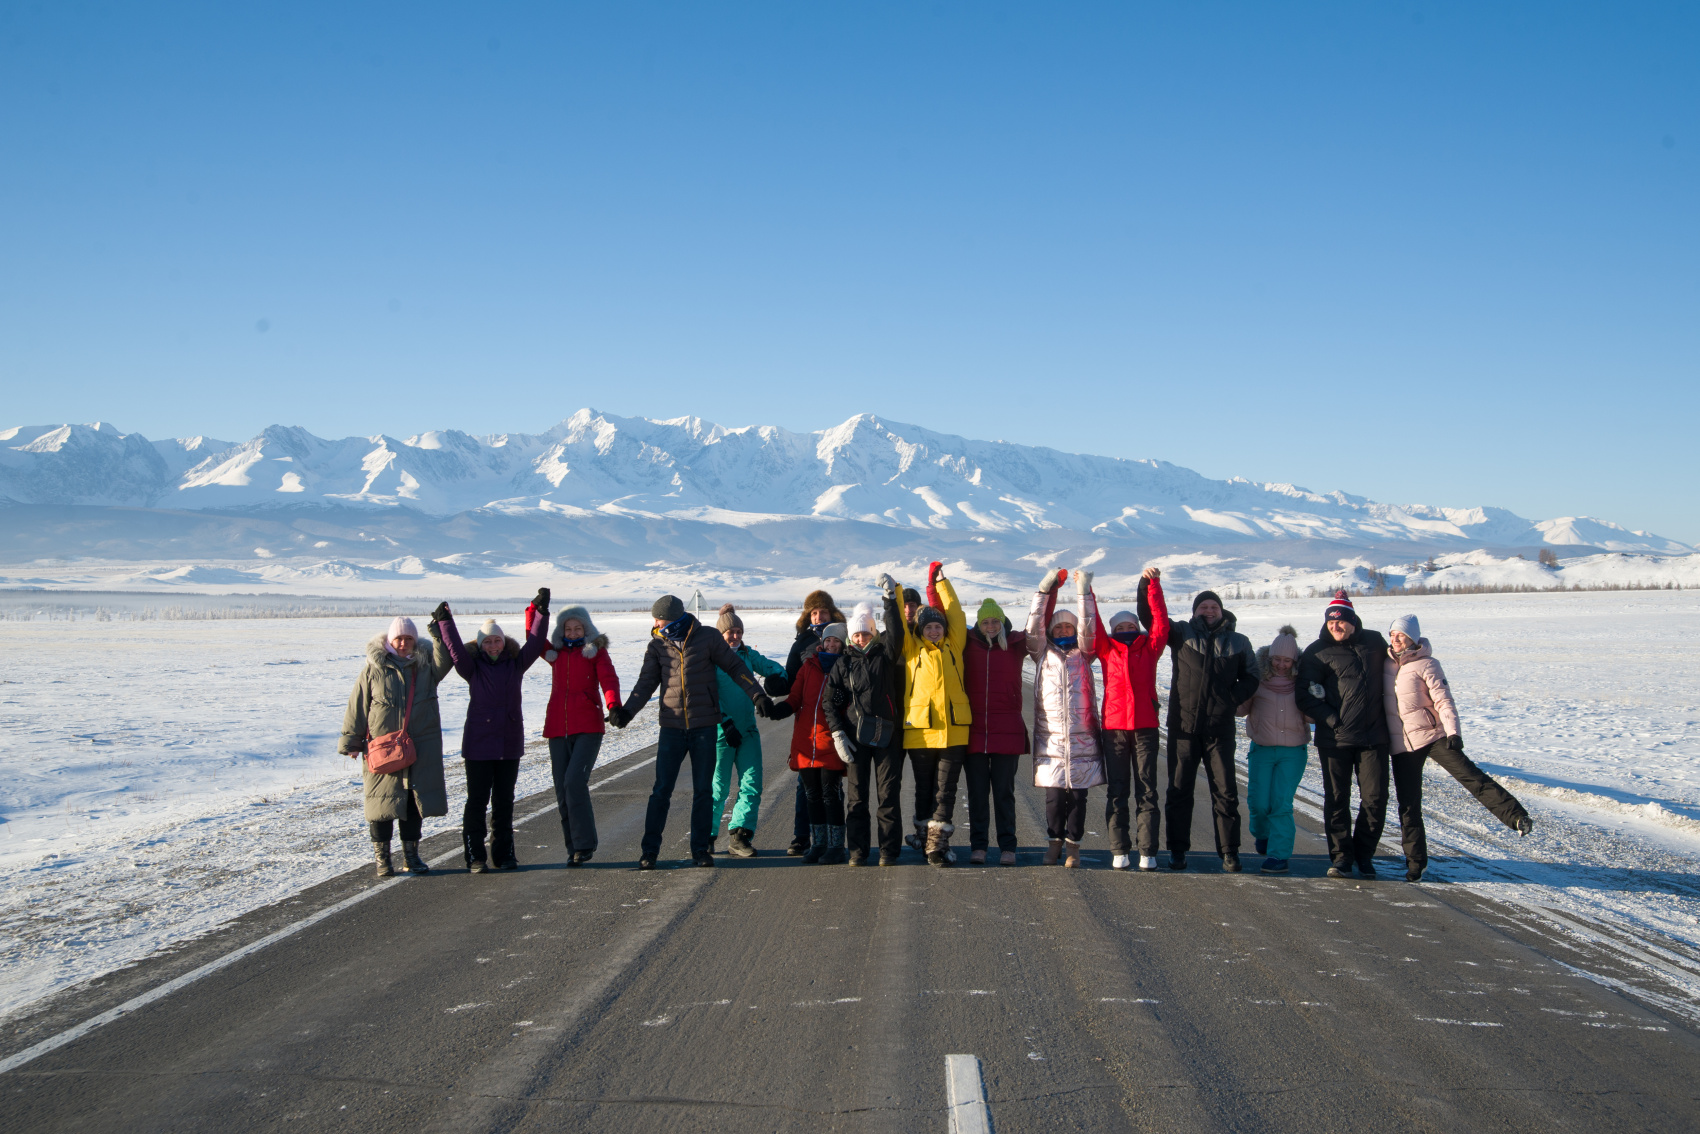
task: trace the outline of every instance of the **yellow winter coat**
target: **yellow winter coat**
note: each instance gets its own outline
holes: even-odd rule
[[[971,713],[966,688],[963,654],[967,637],[965,613],[949,580],[939,577],[935,584],[947,622],[947,632],[937,645],[916,633],[904,634],[905,687],[905,716],[904,747],[908,749],[940,749],[968,744]]]

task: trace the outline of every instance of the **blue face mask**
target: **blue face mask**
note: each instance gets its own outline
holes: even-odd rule
[[[582,636],[577,638],[564,639],[561,648],[567,650],[579,648],[583,646],[585,640]]]
[[[688,632],[691,621],[691,615],[686,615],[661,627],[661,632],[664,637],[676,641],[683,640]]]
[[[834,665],[841,655],[837,653],[829,653],[823,650],[818,650],[816,656],[824,672],[830,673]]]
[[[1115,632],[1111,634],[1112,639],[1123,644],[1131,644],[1140,636],[1140,632],[1136,630],[1135,631]]]
[[[1075,649],[1078,643],[1078,639],[1077,635],[1073,635],[1066,637],[1052,637],[1051,642],[1065,652]]]

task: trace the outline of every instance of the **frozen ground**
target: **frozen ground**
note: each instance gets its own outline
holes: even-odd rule
[[[0,686],[0,859],[8,878],[0,909],[0,1014],[366,861],[355,769],[334,751],[342,708],[365,643],[387,620],[375,617],[200,621],[0,621],[0,641],[16,660]],[[1567,919],[1582,931],[1609,934],[1675,967],[1675,982],[1700,966],[1700,594],[1672,591],[1357,599],[1367,624],[1380,629],[1397,613],[1417,612],[1460,698],[1468,751],[1520,795],[1537,820],[1536,834],[1520,840],[1475,805],[1448,777],[1431,769],[1427,790],[1434,877]],[[1243,630],[1261,645],[1289,620],[1308,641],[1321,625],[1318,600],[1231,600]],[[632,613],[602,615],[624,686],[633,678],[648,619]],[[782,660],[794,615],[776,611],[750,614],[750,642]],[[447,748],[457,752],[465,685],[451,675],[444,685]],[[604,747],[605,760],[653,741],[653,709]],[[540,663],[527,683],[527,719],[538,734],[548,671]],[[536,750],[522,770],[521,792],[548,786],[547,760]],[[1304,798],[1321,799],[1313,763]],[[454,815],[427,822],[427,832],[455,826]],[[451,759],[451,802],[460,794]]]

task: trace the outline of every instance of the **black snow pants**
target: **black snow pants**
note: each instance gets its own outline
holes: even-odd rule
[[[868,854],[871,848],[870,805],[877,815],[878,844],[881,854],[894,857],[901,853],[903,832],[901,799],[904,753],[900,746],[878,749],[856,745],[856,759],[847,766],[845,773],[847,796],[846,819],[846,844],[851,853]]]
[[[1231,722],[1227,731],[1201,734],[1182,734],[1171,731],[1168,738],[1168,783],[1165,807],[1168,847],[1172,855],[1184,855],[1189,851],[1195,785],[1201,763],[1206,771],[1214,816],[1214,832],[1217,854],[1238,853],[1241,819],[1233,758],[1236,740]]]
[[[1324,819],[1331,862],[1336,867],[1347,870],[1353,865],[1371,863],[1384,827],[1388,801],[1389,757],[1387,749],[1382,747],[1318,748],[1319,761],[1324,787]],[[1351,785],[1355,775],[1358,785],[1360,804],[1354,826],[1350,806]]]
[[[1106,771],[1108,783],[1106,812],[1112,854],[1133,854],[1133,839],[1130,834],[1130,792],[1133,797],[1136,816],[1138,854],[1151,857],[1157,853],[1160,823],[1160,807],[1157,782],[1158,729],[1153,727],[1134,730],[1106,730]]]

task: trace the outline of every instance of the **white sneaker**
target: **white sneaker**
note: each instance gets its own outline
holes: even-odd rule
[[[1157,868],[1157,860],[1155,856],[1151,856],[1141,855],[1139,861],[1139,868],[1143,871],[1155,871]]]
[[[1130,856],[1123,854],[1118,854],[1113,856],[1112,863],[1112,868],[1118,870],[1125,870],[1129,868],[1131,864]]]

